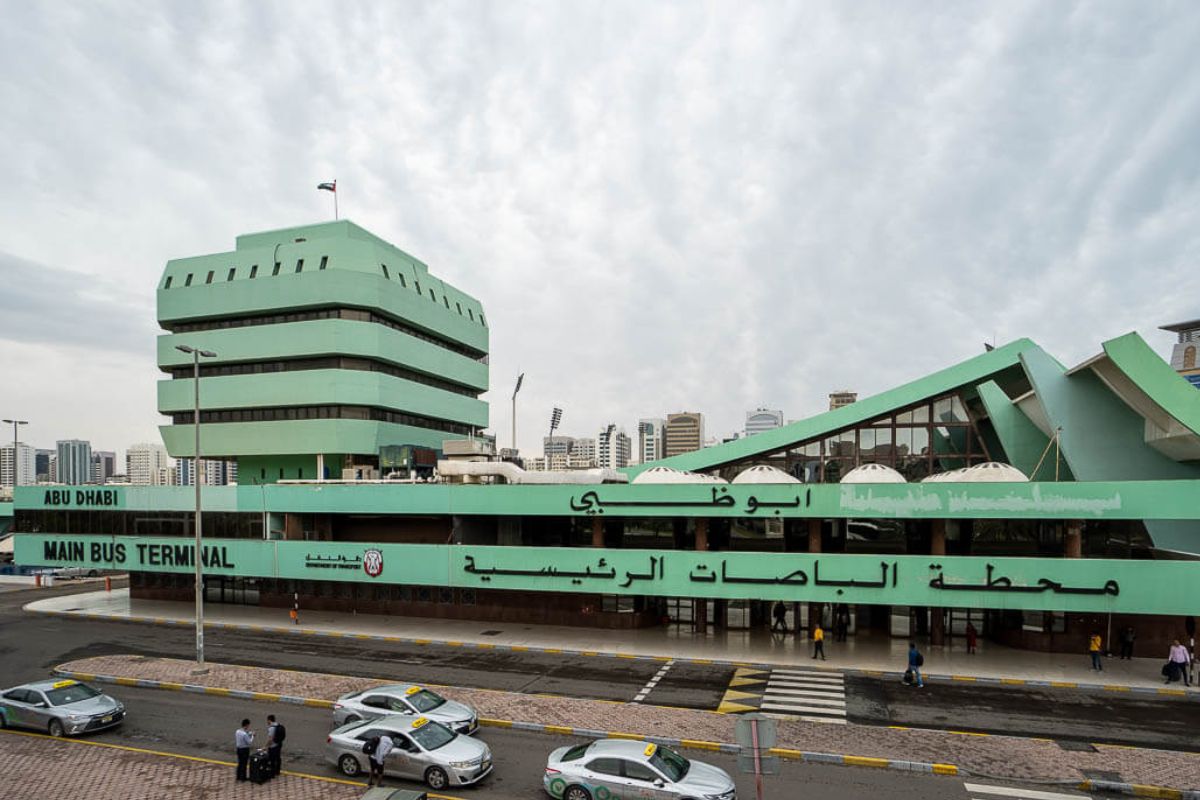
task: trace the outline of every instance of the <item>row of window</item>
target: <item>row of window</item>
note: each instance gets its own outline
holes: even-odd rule
[[[200,377],[213,377],[327,369],[337,369],[376,372],[426,385],[463,396],[475,398],[479,396],[479,390],[410,369],[372,359],[344,357],[322,357],[315,358],[222,364],[200,367]],[[169,373],[176,379],[192,379],[194,367],[175,367]]]
[[[301,311],[237,317],[204,319],[188,322],[170,322],[163,325],[170,333],[184,333],[309,321],[325,319],[340,319],[369,322],[385,326],[451,351],[468,358],[487,363],[487,354],[476,349],[441,337],[403,321],[370,310],[353,307],[338,306],[317,308]]]
[[[402,288],[407,288],[407,281],[403,273],[397,272],[396,276]],[[380,264],[381,270],[385,279],[390,280],[391,278],[389,269],[386,264]],[[414,278],[414,288],[418,295],[422,295],[422,290],[420,282]],[[443,303],[448,311],[450,308],[450,302],[448,294],[443,292]],[[437,303],[437,298],[434,289],[429,289],[428,293],[432,302]],[[475,315],[473,309],[467,307],[467,314],[471,321],[475,321]],[[460,302],[456,301],[455,306],[459,315],[463,316],[463,308]],[[486,322],[482,310],[479,315],[479,320],[482,325],[486,327]]]
[[[447,420],[368,406],[336,405],[274,407],[201,411],[201,423],[222,423],[288,421],[320,419],[336,419],[374,421],[405,425],[462,435],[470,435],[478,432],[473,426]],[[191,425],[193,420],[193,411],[172,414],[172,423],[178,425]]]
[[[196,273],[188,272],[183,284],[186,288],[192,286]],[[305,259],[301,258],[296,260],[294,273],[303,273]],[[237,267],[230,267],[225,281],[233,282],[237,275]],[[205,285],[212,284],[216,275],[216,270],[209,270],[204,281]],[[255,264],[250,267],[248,278],[253,279],[257,277],[260,265]],[[282,267],[282,262],[275,261],[271,273],[274,277],[279,275]],[[324,270],[328,267],[329,256],[322,256],[319,263],[318,270]],[[164,284],[164,289],[171,289],[174,281],[174,276],[168,275]],[[397,277],[402,288],[407,288],[407,283],[405,276],[398,272]],[[390,273],[388,267],[384,264],[380,264],[384,278],[390,280]],[[427,291],[431,300],[436,304],[437,296],[432,288]],[[446,310],[450,309],[449,297],[444,291],[443,300]],[[475,321],[475,313],[469,306],[466,311],[471,321]],[[414,279],[415,289],[418,295],[422,294],[420,282]],[[460,302],[455,301],[458,315],[463,316],[463,308]],[[479,322],[486,327],[486,321],[481,310],[479,316]]]

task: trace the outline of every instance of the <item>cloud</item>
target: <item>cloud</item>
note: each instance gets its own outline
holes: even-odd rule
[[[592,436],[605,424],[686,409],[705,411],[712,434],[738,430],[745,411],[766,404],[794,419],[819,411],[835,388],[874,393],[976,354],[984,341],[1031,337],[1068,363],[1094,353],[1103,338],[1137,328],[1164,347],[1155,325],[1197,315],[1188,291],[1200,251],[1194,211],[1200,201],[1200,81],[1192,67],[1200,17],[1189,4],[1091,6],[1026,2],[991,6],[681,3],[576,5],[451,3],[425,6],[197,3],[176,6],[14,4],[0,33],[0,104],[0,132],[11,167],[0,203],[0,247],[21,272],[23,313],[0,331],[5,340],[61,343],[83,360],[88,340],[111,337],[133,374],[153,374],[153,289],[166,259],[230,249],[237,233],[304,223],[329,215],[315,182],[337,177],[343,214],[428,262],[435,273],[483,300],[492,332],[493,427],[508,444],[509,396],[518,369],[527,374],[520,400],[520,443],[535,448],[553,404],[563,406],[565,432]],[[59,298],[83,314],[97,296],[116,305],[89,337],[58,325],[20,334]],[[131,398],[117,429],[132,440],[153,436],[142,398]],[[74,414],[103,445],[114,420],[83,405]],[[34,360],[25,381],[56,391]],[[70,264],[71,274],[41,273],[29,264]]]

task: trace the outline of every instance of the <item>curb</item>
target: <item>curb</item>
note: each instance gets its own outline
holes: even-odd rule
[[[664,662],[669,660],[694,665],[767,670],[791,666],[787,664],[633,654],[616,651],[584,650],[390,636],[380,634],[346,633],[297,627],[219,622],[205,622],[205,628],[216,629],[380,641],[418,646],[440,646],[508,652],[531,652],[556,655],[586,656],[641,661]],[[1174,689],[1077,682],[928,673],[922,673],[927,682],[952,683],[974,683],[997,686],[1015,686],[1109,692],[1176,697],[1188,697],[1200,694],[1200,686],[1194,693],[1183,689]],[[30,609],[28,604],[22,608],[27,612],[59,617],[116,622],[147,623],[159,625],[193,627],[193,621],[149,616],[121,616],[69,611]],[[901,679],[904,671],[876,670],[857,668],[812,668],[811,670],[858,677]]]
[[[144,679],[139,679],[72,671],[55,667],[52,674],[85,681],[135,687],[190,692],[258,701],[280,702],[313,707],[333,708],[333,701],[302,697]],[[481,726],[596,739],[612,738],[651,742],[684,749],[695,749],[736,755],[742,752],[742,747],[736,744],[687,739],[515,721],[480,718]],[[768,755],[801,762],[889,769],[943,775],[967,775],[966,771],[952,764],[932,763],[772,748]],[[1171,800],[1181,800],[1179,795],[1153,795]]]
[[[1200,800],[1200,790],[1182,790],[1159,786],[1091,780],[1085,780],[1075,785],[1081,791],[1088,791],[1107,792],[1146,798],[1158,798],[1162,800]]]

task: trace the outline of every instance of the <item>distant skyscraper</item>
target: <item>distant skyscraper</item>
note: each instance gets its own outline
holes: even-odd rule
[[[57,449],[57,482],[69,485],[80,485],[90,483],[92,475],[92,454],[90,442],[83,440],[61,440],[56,443]]]
[[[754,411],[747,412],[744,431],[744,435],[748,437],[764,431],[782,427],[783,423],[783,411],[759,408]]]
[[[544,467],[551,470],[580,469],[596,467],[596,441],[593,439],[564,436],[543,436]]]
[[[602,468],[617,469],[629,466],[631,451],[631,440],[625,432],[614,425],[610,425],[600,432],[596,440],[596,457],[597,465]]]
[[[116,473],[116,454],[112,451],[93,451],[92,456],[91,483],[104,484]]]
[[[21,442],[17,442],[15,460],[13,444],[8,444],[0,448],[0,486],[6,487],[32,485],[36,480],[36,470],[35,449]],[[14,460],[15,462],[15,482],[14,479]]]
[[[854,403],[857,399],[857,393],[847,390],[841,390],[829,394],[829,409],[832,410]]]
[[[663,418],[641,418],[638,423],[638,455],[640,463],[644,464],[664,458],[664,437],[666,422]]]
[[[55,459],[56,451],[49,449],[42,449],[40,448],[35,451],[35,473],[37,482],[48,482],[53,480],[53,475],[51,467],[51,462]]]
[[[131,445],[126,452],[126,475],[131,485],[170,485],[175,482],[171,476],[171,463],[166,448],[161,444],[144,443]]]
[[[701,449],[705,440],[703,415],[698,412],[682,412],[668,415],[665,428],[665,441],[664,452],[665,458]]]
[[[1200,359],[1197,354],[1200,349],[1200,319],[1191,321],[1164,326],[1159,329],[1176,333],[1178,338],[1172,352],[1171,366],[1195,387],[1200,388]]]

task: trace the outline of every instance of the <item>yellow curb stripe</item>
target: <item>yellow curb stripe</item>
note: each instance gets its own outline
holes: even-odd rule
[[[508,648],[513,651],[519,651],[523,652],[529,650],[529,647],[520,645],[513,645]]]
[[[464,642],[451,640],[442,642],[443,646],[454,647],[462,647]]]
[[[647,736],[640,734],[625,733],[609,731],[607,733],[607,737],[613,739],[622,739],[629,740],[644,741]]]
[[[258,692],[252,692],[252,699],[260,701],[280,701],[281,695],[276,693]]]
[[[958,768],[954,765],[950,764],[934,763],[932,766],[932,770],[934,774],[948,775],[958,775]]]
[[[621,653],[614,653],[613,655],[618,658],[625,659],[636,659],[639,657],[635,654]],[[595,655],[599,656],[601,654],[598,652],[592,652],[587,655]]]
[[[1060,688],[1076,688],[1077,684],[1073,682],[1067,682],[1051,681],[1049,686]]]
[[[506,728],[513,728],[513,722],[509,720],[504,720],[488,719],[484,718],[479,720],[479,724],[491,727]]]
[[[137,686],[137,680],[132,678],[124,677],[118,677],[115,681],[116,684],[124,686]]]
[[[492,643],[476,643],[476,649],[495,649],[496,645]]]
[[[1001,678],[1000,683],[1006,685],[1025,685],[1026,683],[1025,679],[1005,678]]]
[[[897,730],[911,730],[914,729],[908,726],[891,725],[886,727],[890,729]]]
[[[698,740],[682,739],[679,746],[684,747],[713,751],[720,751],[720,743]]]
[[[333,701],[311,698],[307,698],[303,701],[305,706],[323,708],[332,708],[334,704]]]
[[[955,735],[967,736],[982,737],[987,737],[991,735],[986,733],[964,731],[954,730],[949,730],[946,732]]]
[[[843,763],[847,765],[860,766],[879,768],[885,768],[891,763],[888,759],[847,755],[843,757]]]
[[[1129,686],[1110,685],[1106,685],[1102,688],[1107,691],[1122,692],[1128,692],[1131,690]]]
[[[548,648],[540,651],[549,654],[561,654],[562,650],[558,648]]]
[[[182,683],[170,682],[157,682],[155,687],[176,691],[182,691],[184,686]]]
[[[1180,790],[1157,786],[1134,784],[1132,786],[1133,795],[1141,797],[1160,798],[1163,800],[1180,800],[1184,793]]]
[[[779,748],[771,748],[768,752],[768,754],[790,759],[803,759],[803,752],[798,750]]]
[[[574,731],[572,727],[553,725],[546,725],[542,727],[546,733],[555,733],[565,735],[573,735]]]
[[[954,681],[969,682],[973,682],[977,680],[974,676],[952,675],[951,678]]]
[[[1164,695],[1181,696],[1186,696],[1186,691],[1177,689],[1163,689],[1161,688],[1156,690],[1158,694]]]
[[[223,696],[229,696],[231,692],[230,688],[220,687],[204,687],[204,693],[209,694]]]

